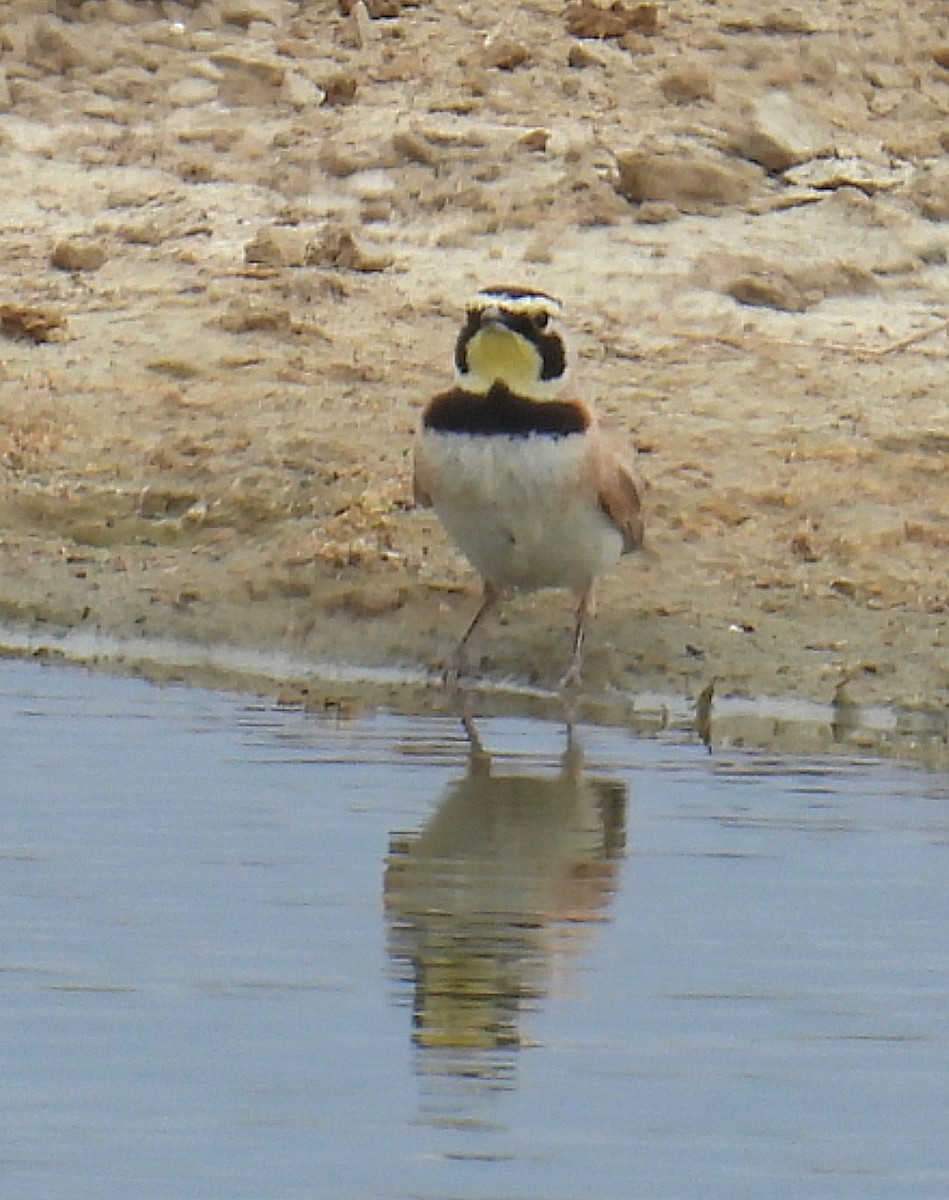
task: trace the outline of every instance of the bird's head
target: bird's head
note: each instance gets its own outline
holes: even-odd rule
[[[559,328],[561,305],[557,299],[543,292],[512,286],[494,286],[480,290],[469,303],[465,323],[456,342],[454,361],[459,382],[467,391],[486,393],[495,383],[501,383],[519,396],[536,399],[550,398],[560,391],[567,373],[567,355],[564,337]]]

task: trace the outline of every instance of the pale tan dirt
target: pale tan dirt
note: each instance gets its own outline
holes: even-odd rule
[[[949,338],[949,11],[942,0],[904,4],[872,0],[767,7],[756,0],[682,0],[640,10],[623,39],[571,37],[561,3],[373,3],[348,15],[326,1],[217,0],[191,5],[120,0],[14,0],[0,11],[0,605],[4,622],[229,643],[333,661],[437,668],[476,605],[476,583],[430,514],[410,509],[410,440],[425,396],[448,382],[454,337],[466,296],[481,284],[524,282],[561,295],[576,336],[576,384],[635,439],[648,485],[648,553],[626,559],[604,586],[588,649],[587,687],[696,694],[714,678],[719,694],[785,695],[827,701],[845,679],[851,700],[945,711],[949,700]],[[568,657],[569,598],[553,593],[516,599],[482,640],[484,674],[552,683]]]

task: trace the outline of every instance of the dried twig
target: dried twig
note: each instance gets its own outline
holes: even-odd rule
[[[821,350],[851,355],[868,360],[875,360],[910,348],[940,333],[949,331],[949,319],[944,319],[934,326],[881,347],[831,342],[796,341],[759,334],[743,335],[724,335],[687,330],[673,331],[670,336],[676,340],[723,346],[738,350],[751,351],[761,347],[783,348],[791,350]]]
[[[880,358],[900,351],[914,345],[942,332],[949,330],[949,317],[931,328],[917,333],[896,341],[883,348],[875,349],[867,349],[862,352],[868,357]]]

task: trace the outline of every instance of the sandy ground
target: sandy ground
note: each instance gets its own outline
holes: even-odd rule
[[[5,624],[222,643],[338,662],[436,669],[476,605],[477,585],[430,515],[410,508],[410,441],[424,397],[450,380],[450,354],[465,298],[481,284],[527,282],[561,296],[575,335],[577,385],[634,438],[648,484],[648,552],[627,559],[605,585],[586,660],[589,691],[659,689],[694,697],[714,679],[718,695],[777,695],[944,712],[949,704],[949,340],[949,14],[943,1],[844,0],[771,7],[753,1],[587,4],[373,1],[368,7],[270,0],[213,0],[188,5],[125,0],[14,0],[0,15],[0,613]],[[571,602],[548,593],[515,600],[481,643],[485,676],[552,683],[567,660]]]

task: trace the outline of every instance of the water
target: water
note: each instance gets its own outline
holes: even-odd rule
[[[476,724],[485,752],[475,754],[457,718],[289,712],[248,698],[0,661],[0,1062],[2,1195],[12,1200],[377,1198],[381,1200],[708,1200],[769,1197],[930,1199],[949,1194],[949,775],[882,762],[708,751],[679,732],[644,739],[621,729],[580,727],[571,745],[559,723],[502,717]]]

